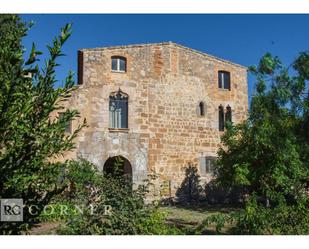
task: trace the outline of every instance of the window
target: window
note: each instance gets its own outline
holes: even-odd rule
[[[220,104],[218,113],[219,119],[219,131],[224,131],[224,110],[222,104],[221,106]]]
[[[230,73],[226,71],[219,71],[218,74],[218,81],[219,89],[223,89],[230,90]]]
[[[83,52],[79,51],[78,52],[78,85],[82,85],[83,83],[83,69],[84,65]]]
[[[205,106],[204,102],[200,102],[198,108],[198,115],[201,116],[205,116]]]
[[[109,127],[112,128],[128,128],[128,95],[124,93],[119,89],[117,92],[112,92],[109,98]]]
[[[65,132],[67,133],[71,133],[72,131],[72,124],[71,119],[66,125]],[[64,112],[60,112],[59,115],[59,120],[62,120],[64,117]]]
[[[232,111],[230,106],[229,105],[226,107],[225,122],[232,122]]]
[[[201,175],[212,174],[215,172],[215,162],[216,158],[212,156],[208,156],[204,157],[201,157],[200,160],[200,167]]]
[[[218,112],[219,126],[219,131],[224,131],[225,126],[226,122],[232,122],[232,110],[230,106],[229,105],[226,107],[226,111],[224,114],[224,109],[222,105],[220,105],[219,108]]]
[[[211,174],[213,174],[215,170],[215,157],[208,156],[207,158],[206,156],[206,173]]]
[[[126,72],[126,59],[127,58],[118,56],[115,56],[111,57],[111,70],[117,72]]]

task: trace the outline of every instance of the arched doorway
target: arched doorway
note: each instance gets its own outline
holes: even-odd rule
[[[132,181],[132,167],[129,161],[129,160],[122,156],[115,156],[113,157],[109,157],[106,161],[103,168],[103,173],[106,174],[117,175],[115,176],[123,175],[128,179]]]

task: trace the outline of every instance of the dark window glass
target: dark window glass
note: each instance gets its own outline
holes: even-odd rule
[[[219,84],[218,86],[221,90],[223,83],[223,72],[219,71],[218,76],[218,84]]]
[[[224,111],[222,106],[220,104],[219,109],[218,115],[219,117],[219,131],[224,131]]]
[[[226,111],[225,118],[225,122],[232,122],[232,111],[230,106],[227,106]]]
[[[120,64],[119,65],[120,69],[119,67],[119,70],[125,72],[126,70],[126,60],[124,58],[120,58],[119,61]]]
[[[118,69],[118,63],[117,58],[112,58],[112,69],[113,71],[117,71]]]
[[[126,59],[127,58],[118,56],[114,56],[110,59],[112,60],[111,67],[113,71],[124,72],[126,72]]]
[[[204,116],[205,114],[205,109],[204,104],[205,103],[201,102],[199,104],[199,114],[200,116]]]
[[[230,73],[226,72],[224,74],[224,89],[226,89],[230,90]]]
[[[110,95],[109,106],[109,124],[110,128],[128,128],[128,95],[119,90],[120,91],[115,92]]]
[[[219,71],[218,74],[218,87],[222,89],[225,89],[230,90],[230,73],[225,71]]]

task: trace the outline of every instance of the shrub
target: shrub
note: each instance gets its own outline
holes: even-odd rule
[[[159,210],[158,205],[154,202],[146,204],[145,200],[151,182],[147,179],[144,184],[139,186],[133,186],[131,180],[119,174],[100,174],[94,169],[95,167],[85,160],[81,160],[71,164],[70,170],[65,177],[71,180],[74,186],[68,192],[72,202],[73,203],[95,208],[93,210],[90,208],[84,210],[84,213],[70,213],[66,220],[66,225],[59,230],[59,234],[88,234],[113,235],[136,234],[174,234],[179,231],[175,228],[171,228],[165,224],[165,214]],[[118,166],[116,162],[115,168],[119,167],[121,159],[118,159]]]
[[[35,223],[44,206],[50,203],[51,199],[63,191],[66,185],[58,181],[62,169],[66,167],[66,163],[60,163],[57,158],[75,147],[74,140],[80,130],[84,127],[85,123],[80,124],[70,135],[65,132],[67,124],[80,116],[77,110],[64,110],[64,104],[75,90],[73,73],[69,73],[65,80],[64,86],[56,88],[56,69],[59,65],[58,61],[59,57],[63,56],[62,47],[71,35],[71,25],[66,25],[48,48],[49,54],[43,67],[37,62],[39,57],[42,53],[33,45],[27,60],[24,60],[25,50],[22,44],[22,38],[27,35],[30,25],[23,23],[17,15],[0,14],[0,166],[0,198],[22,198],[25,206],[37,205],[38,209],[35,215],[30,214],[25,207],[23,214],[23,222],[0,222],[0,234],[19,234],[28,229]],[[63,118],[52,118],[52,114],[59,112],[63,112]]]
[[[230,215],[211,217],[203,223],[207,225],[211,222],[221,224],[226,221],[234,223],[235,227],[234,232],[241,234],[308,234],[309,206],[308,190],[309,176],[308,158],[309,148],[308,140],[309,106],[308,82],[309,78],[309,52],[300,54],[289,67],[284,67],[277,57],[273,57],[268,53],[262,58],[258,67],[250,67],[257,79],[256,93],[252,98],[248,119],[239,125],[228,124],[226,132],[221,138],[223,144],[218,153],[217,168],[217,180],[220,184],[230,187],[238,187],[244,189],[248,195],[244,210]]]

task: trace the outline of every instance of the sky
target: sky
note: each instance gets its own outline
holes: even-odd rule
[[[38,49],[44,53],[41,59],[42,63],[47,55],[46,45],[51,44],[53,38],[59,34],[61,27],[68,23],[72,23],[73,34],[63,47],[63,51],[67,55],[59,60],[60,66],[57,71],[57,86],[62,86],[65,78],[70,69],[77,73],[77,49],[109,46],[170,41],[246,66],[257,65],[260,58],[267,52],[279,56],[284,64],[289,65],[300,51],[309,51],[309,15],[301,15],[291,14],[287,15],[279,14],[268,15],[264,14],[167,14],[72,14],[26,14],[21,16],[24,21],[34,21],[35,24],[23,40],[24,45],[29,54],[33,41]],[[254,85],[254,77],[248,74],[248,82],[249,98],[252,94]]]

